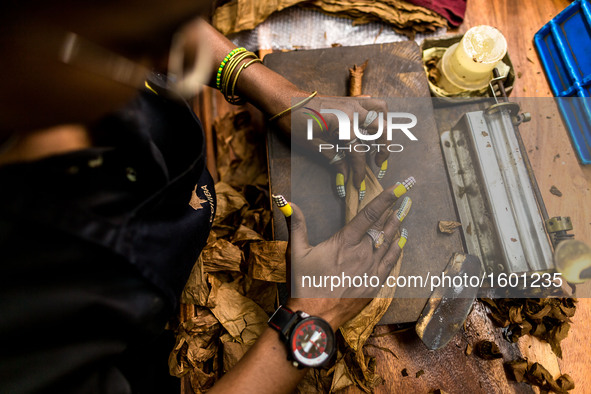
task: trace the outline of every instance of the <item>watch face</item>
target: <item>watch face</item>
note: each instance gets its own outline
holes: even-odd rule
[[[290,343],[293,354],[294,360],[303,365],[309,367],[321,366],[331,355],[334,348],[334,335],[330,326],[323,320],[313,317],[309,317],[298,323],[293,330]]]

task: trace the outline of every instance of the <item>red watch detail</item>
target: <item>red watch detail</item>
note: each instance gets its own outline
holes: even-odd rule
[[[334,353],[335,345],[334,334],[330,325],[323,319],[319,317],[311,316],[301,311],[293,312],[288,308],[281,306],[277,310],[269,320],[269,326],[278,331],[282,340],[286,345],[288,353],[288,359],[292,361],[296,367],[320,367],[329,361]]]

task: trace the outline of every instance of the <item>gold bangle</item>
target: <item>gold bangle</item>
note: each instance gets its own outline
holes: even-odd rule
[[[312,94],[301,101],[290,107],[269,118],[270,123],[271,122],[282,116],[288,112],[291,111],[295,110],[302,106],[306,104],[311,100],[317,95],[317,91],[314,91]]]
[[[242,52],[238,53],[230,59],[224,68],[222,77],[221,86],[221,91],[227,98],[228,90],[228,85],[230,81],[231,77],[235,70],[238,65],[243,60],[251,56],[252,52],[245,51],[247,52]]]
[[[243,50],[243,52],[239,52],[230,57],[227,62],[222,72],[220,86],[220,90],[223,94],[226,89],[227,82],[231,74],[234,70],[237,58],[243,59],[248,52]]]
[[[232,104],[238,105],[242,104],[246,101],[236,95],[235,94],[235,89],[239,76],[241,72],[252,64],[257,63],[262,63],[262,61],[258,58],[256,58],[246,63],[243,63],[241,67],[238,70],[235,76],[232,84],[231,95],[232,96],[226,97],[226,100]]]
[[[237,105],[244,103],[244,100],[234,94],[238,77],[242,70],[255,62],[260,62],[260,59],[252,52],[247,51],[245,52],[239,53],[230,59],[225,67],[221,82],[221,91],[227,101],[232,104]],[[242,61],[249,58],[254,58],[251,61],[244,64],[239,68],[237,74],[233,74]],[[230,86],[232,90],[230,96]]]

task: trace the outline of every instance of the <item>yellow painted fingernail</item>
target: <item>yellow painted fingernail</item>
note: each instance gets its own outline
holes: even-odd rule
[[[277,206],[284,215],[286,217],[290,217],[293,213],[293,209],[284,197],[285,196],[279,195],[272,195],[273,200]]]
[[[396,216],[399,220],[401,222],[402,222],[409,212],[412,205],[412,201],[409,197],[405,197],[401,205],[397,211]]]
[[[401,237],[398,243],[398,246],[401,248],[399,249],[403,249],[407,241],[408,235],[408,233],[406,229],[404,227],[401,231]]]
[[[158,95],[157,91],[152,88],[149,84],[147,80],[145,82],[145,87],[154,93],[154,94]]]
[[[388,160],[384,160],[384,161],[381,166],[380,170],[377,177],[378,179],[382,179],[385,175],[388,167]]]
[[[359,201],[363,200],[365,196],[366,192],[366,187],[365,180],[363,180],[360,186],[359,191]]]
[[[346,196],[344,178],[344,174],[340,173],[337,173],[336,178],[336,187],[337,193],[340,198],[344,198]]]
[[[397,185],[394,189],[394,194],[396,197],[400,197],[406,193],[409,190],[416,184],[416,182],[415,178],[411,176],[404,181],[400,184]]]

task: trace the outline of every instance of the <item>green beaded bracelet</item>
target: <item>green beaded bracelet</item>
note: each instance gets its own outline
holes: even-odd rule
[[[216,80],[216,85],[217,89],[221,89],[221,80],[222,72],[227,62],[236,54],[247,50],[243,47],[239,47],[241,48],[236,48],[231,51],[224,59],[221,63],[217,73]]]

